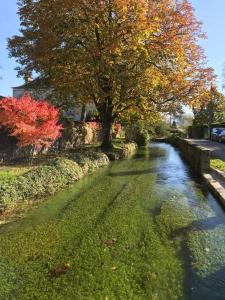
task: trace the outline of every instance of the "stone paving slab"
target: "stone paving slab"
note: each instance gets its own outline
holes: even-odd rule
[[[225,209],[225,181],[223,180],[213,172],[214,173],[208,173],[203,174],[203,178],[204,178],[207,184],[212,192],[217,198],[223,206]]]

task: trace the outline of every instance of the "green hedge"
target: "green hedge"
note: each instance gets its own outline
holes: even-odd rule
[[[108,164],[109,162],[108,156],[103,153],[99,152],[87,152],[85,153],[72,153],[67,157],[72,160],[73,160],[78,163],[78,165],[82,168],[83,174],[88,174],[92,173],[97,169]]]
[[[0,209],[3,210],[9,206],[13,206],[16,202],[30,199],[34,200],[45,196],[53,194],[70,184],[78,180],[88,173],[91,173],[100,167],[109,164],[109,159],[104,153],[86,153],[84,154],[74,155],[70,155],[70,159],[66,158],[59,158],[51,160],[48,164],[37,167],[26,173],[7,183],[2,183],[0,186]]]
[[[127,126],[125,133],[125,135],[126,141],[130,142],[134,142],[139,146],[146,146],[150,138],[148,131],[137,124],[135,124]]]
[[[149,138],[150,138],[148,133],[146,132],[139,132],[141,133],[137,133],[135,141],[139,146],[146,146],[149,140]]]
[[[126,158],[132,155],[137,151],[138,145],[136,143],[132,142],[128,143],[126,143],[123,145],[122,152],[122,157],[125,158]]]

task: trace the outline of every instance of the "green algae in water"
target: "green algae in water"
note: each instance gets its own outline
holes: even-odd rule
[[[106,175],[103,171],[88,179],[76,189],[70,191],[74,198],[63,193],[42,204],[30,217],[2,230],[0,238],[1,260],[1,271],[8,272],[7,276],[0,275],[0,298],[9,299],[16,295],[17,299],[107,299],[144,299],[148,298],[159,299],[172,299],[181,298],[182,292],[182,265],[170,241],[163,241],[157,232],[153,218],[149,212],[159,200],[152,195],[153,186],[156,178],[156,173],[150,172],[152,162],[144,160],[132,160],[113,164]],[[66,274],[52,278],[49,274],[50,269],[69,263],[71,267]],[[106,240],[116,240],[111,246],[107,246]],[[56,208],[53,207],[56,200]]]
[[[160,160],[165,172],[167,160],[160,154],[158,158],[154,149],[154,160],[149,156],[149,152],[142,150],[136,159],[113,163],[108,169],[101,170],[94,175],[83,180],[67,191],[58,194],[47,201],[34,210],[24,219],[12,224],[2,227],[0,237],[0,299],[135,299],[186,299],[192,287],[187,280],[189,274],[188,263],[193,269],[193,273],[197,279],[206,278],[212,270],[218,270],[218,264],[209,264],[209,268],[203,273],[202,269],[206,262],[200,256],[205,254],[203,247],[207,248],[211,237],[201,236],[201,231],[193,230],[198,221],[210,217],[214,217],[214,212],[207,204],[207,200],[195,193],[195,187],[188,186],[192,191],[191,195],[195,195],[195,205],[190,205],[187,193],[181,194],[182,184],[168,186],[167,182],[159,184],[158,175],[162,170],[157,170]],[[61,267],[68,263],[70,267],[65,273],[58,276],[52,276],[51,270]],[[190,252],[188,257],[181,252],[187,247]],[[218,239],[217,247],[221,247],[222,240]],[[183,167],[182,163],[178,158],[178,164]],[[167,155],[166,149],[161,150]],[[204,228],[199,225],[203,232]],[[209,258],[205,256],[208,263]]]

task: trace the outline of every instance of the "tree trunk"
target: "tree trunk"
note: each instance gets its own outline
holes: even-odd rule
[[[112,125],[114,121],[113,112],[113,100],[111,96],[112,90],[112,82],[107,78],[103,76],[102,81],[101,89],[102,89],[104,97],[101,102],[101,103],[98,108],[99,113],[102,126],[102,134],[103,136],[101,148],[112,148]]]
[[[86,105],[82,105],[81,114],[81,122],[84,122],[86,118]]]
[[[33,145],[30,152],[29,160],[29,164],[30,166],[33,165],[34,154],[36,149],[35,145]]]
[[[112,122],[109,118],[109,120],[104,120],[106,121],[102,122],[102,143],[101,147],[104,148],[112,148]]]

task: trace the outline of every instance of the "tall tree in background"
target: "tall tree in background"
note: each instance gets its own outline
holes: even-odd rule
[[[103,147],[111,147],[111,128],[115,119],[130,110],[139,110],[141,115],[163,111],[167,111],[181,103],[193,105],[199,102],[202,94],[211,83],[213,77],[212,70],[204,67],[204,55],[201,48],[197,44],[197,40],[203,37],[201,30],[201,25],[195,18],[191,4],[186,0],[181,1],[171,0],[75,0],[19,0],[19,12],[21,23],[21,36],[15,36],[9,40],[9,48],[11,56],[15,57],[20,65],[17,72],[22,77],[35,71],[39,76],[48,80],[55,93],[66,95],[75,95],[77,102],[85,104],[90,101],[94,101],[104,128]],[[64,97],[70,106],[70,97]]]
[[[194,115],[193,125],[208,125],[210,129],[213,123],[218,123],[225,122],[225,96],[221,93],[218,91],[216,87],[212,86],[209,93],[207,94],[208,99],[204,105],[204,103],[197,109],[193,109]]]

